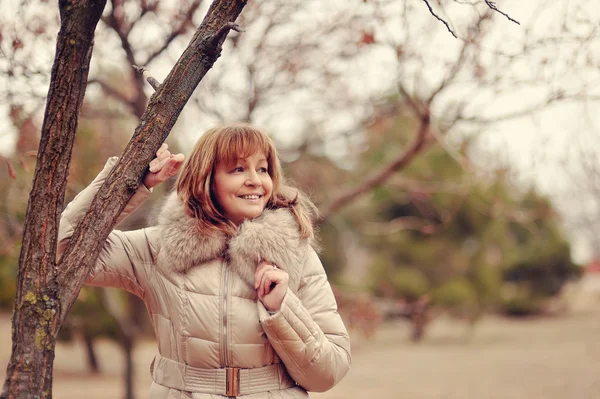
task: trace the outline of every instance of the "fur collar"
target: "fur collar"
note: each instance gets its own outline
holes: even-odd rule
[[[245,221],[240,227],[237,235],[228,240],[225,234],[219,233],[210,236],[202,235],[198,232],[196,219],[186,213],[182,203],[175,192],[169,194],[158,216],[158,224],[161,231],[157,263],[164,272],[185,274],[192,268],[219,257],[227,258],[233,270],[245,281],[253,287],[255,268],[261,260],[269,261],[288,272],[290,279],[290,286],[298,288],[301,270],[310,247],[315,244],[312,239],[301,239],[296,221],[288,209],[266,210],[257,218]],[[303,199],[298,206],[302,206],[307,199]]]

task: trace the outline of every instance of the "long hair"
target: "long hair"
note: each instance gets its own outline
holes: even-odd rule
[[[298,224],[300,234],[302,238],[314,238],[313,221],[317,213],[316,208],[308,198],[298,190],[293,188],[284,181],[282,170],[274,143],[268,135],[250,125],[241,123],[226,125],[210,129],[198,140],[182,169],[176,183],[176,188],[178,196],[185,206],[187,213],[197,219],[201,234],[210,234],[218,230],[230,236],[234,235],[237,228],[234,224],[224,216],[214,194],[214,177],[216,165],[221,162],[228,164],[252,155],[257,152],[261,152],[265,154],[268,166],[268,171],[273,183],[272,195],[266,206],[267,209],[288,208],[293,215]]]

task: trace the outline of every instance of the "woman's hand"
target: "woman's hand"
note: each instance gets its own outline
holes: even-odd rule
[[[149,163],[149,172],[144,176],[143,183],[147,188],[151,188],[169,179],[177,174],[182,165],[185,158],[183,154],[171,154],[168,150],[168,145],[164,142],[157,152],[155,158]]]
[[[279,311],[284,297],[288,289],[289,277],[288,273],[280,269],[271,263],[264,261],[262,261],[258,266],[255,273],[255,282],[254,286],[257,291],[258,297],[268,311],[274,312]]]

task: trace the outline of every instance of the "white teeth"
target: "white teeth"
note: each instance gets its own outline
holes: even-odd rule
[[[254,199],[258,199],[261,197],[258,195],[244,195],[246,196],[241,196],[241,198],[246,199],[252,200]]]

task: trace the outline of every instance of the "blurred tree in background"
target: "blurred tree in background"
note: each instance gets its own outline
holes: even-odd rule
[[[469,140],[459,150],[449,151],[438,143],[433,143],[402,172],[352,205],[340,214],[358,235],[357,243],[371,254],[367,276],[370,283],[370,289],[376,296],[398,299],[413,303],[427,294],[432,306],[475,321],[486,311],[497,311],[512,315],[539,314],[546,310],[547,300],[559,294],[566,282],[580,275],[580,269],[571,259],[569,244],[559,226],[559,220],[549,200],[532,189],[525,190],[512,184],[506,171],[479,171],[469,160]],[[357,179],[378,165],[385,163],[402,148],[408,145],[416,120],[403,110],[398,115],[381,119],[369,128],[368,148],[356,166]],[[352,263],[352,252],[346,260]],[[350,276],[355,282],[363,279]]]

